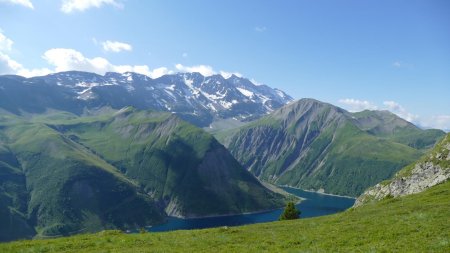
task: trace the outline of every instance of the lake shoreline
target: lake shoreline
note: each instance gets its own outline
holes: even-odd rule
[[[270,212],[277,210],[284,209],[284,205],[280,207],[274,208],[257,211],[231,214],[213,215],[200,216],[192,217],[178,216],[170,215],[166,217],[170,217],[175,218],[186,220],[200,219],[207,218],[212,218],[229,217],[242,215],[259,214]],[[269,183],[260,181],[266,187],[275,192],[283,195],[287,197],[289,196],[293,197],[298,201],[294,201],[296,205],[301,203],[301,202],[305,200],[305,198],[303,198],[285,191],[281,188],[285,186],[281,186],[275,185]],[[276,192],[274,188],[278,189],[277,190]]]
[[[212,215],[203,216],[193,217],[174,216],[166,216],[168,217],[186,220],[191,220],[208,218],[212,218],[229,217],[244,215],[259,214],[271,212],[277,210],[283,209],[285,207],[279,207],[277,208],[267,209],[259,211],[250,212],[246,212],[233,214]]]
[[[150,232],[161,232],[179,230],[201,229],[217,227],[240,226],[250,224],[270,222],[277,221],[282,212],[283,207],[278,208],[272,208],[264,210],[237,214],[209,215],[205,217],[187,217],[167,216],[165,223],[153,226],[147,230]],[[313,191],[307,191],[293,187],[288,187],[276,186],[283,190],[304,200],[295,205],[302,213],[301,218],[310,218],[325,215],[329,215],[343,211],[353,206],[355,199],[347,196],[339,196],[328,194],[320,193]]]
[[[191,220],[207,218],[212,218],[229,217],[242,215],[259,214],[270,212],[277,210],[283,209],[285,207],[279,207],[277,208],[267,209],[259,211],[249,212],[237,213],[233,214],[211,215],[193,217],[177,216],[175,216],[171,215],[166,217],[168,217],[175,218],[185,220]],[[308,190],[290,186],[275,185],[271,184],[271,186],[279,188],[279,189],[284,191],[283,188],[288,188],[298,190],[324,195],[336,197],[340,197],[345,198],[352,199],[356,200],[356,198],[354,197],[343,195],[339,195],[328,193],[311,190]],[[299,204],[306,199],[287,192],[284,193],[295,196],[295,197],[299,200],[295,202],[296,205]]]
[[[311,190],[308,190],[295,187],[289,186],[285,185],[287,186],[277,186],[280,187],[289,188],[293,189],[300,190],[307,192],[315,193],[325,195],[336,197],[340,197],[344,198],[355,199],[356,201],[357,197],[353,197],[344,195],[339,195],[328,193]]]

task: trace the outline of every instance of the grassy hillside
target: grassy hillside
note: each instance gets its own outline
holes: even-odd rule
[[[312,99],[303,99],[286,106],[261,119],[240,128],[217,134],[233,155],[250,171],[260,179],[279,185],[286,185],[311,190],[323,190],[328,193],[353,196],[358,196],[368,187],[389,178],[403,167],[418,159],[428,148],[444,135],[443,131],[435,130],[423,131],[410,123],[389,112],[377,112],[367,111],[357,114],[352,114],[338,107]]]
[[[107,231],[96,234],[76,236],[65,238],[46,240],[20,241],[0,245],[0,252],[209,252],[213,251],[218,252],[448,252],[450,248],[450,222],[449,218],[450,208],[450,182],[448,182],[433,187],[424,192],[395,199],[387,199],[335,215],[289,221],[266,223],[237,227],[226,227],[211,229],[157,233],[133,234],[127,235],[117,231]]]
[[[294,185],[301,188],[308,189],[318,189],[322,188],[326,192],[344,195],[356,196],[364,191],[367,187],[390,177],[397,171],[406,165],[420,157],[421,152],[410,147],[397,143],[375,137],[367,134],[349,123],[337,129],[335,132],[326,131],[320,136],[312,142],[310,148],[299,162],[293,167],[282,174],[277,180],[277,184],[283,184]]]
[[[450,156],[448,150],[450,150],[450,132],[429,152],[420,159],[414,163],[399,171],[395,178],[408,176],[413,168],[415,164],[431,162],[433,164],[439,166],[443,168],[450,168]]]
[[[419,149],[430,148],[445,134],[442,130],[432,129],[422,130],[409,122],[388,111],[372,111],[367,110],[351,114],[356,119],[354,123],[363,130],[375,136],[381,137]]]
[[[162,212],[157,208],[153,200],[139,192],[135,183],[124,176],[119,170],[77,143],[44,124],[32,122],[20,118],[15,121],[3,121],[0,125],[1,129],[0,134],[3,138],[4,146],[1,159],[0,195],[6,196],[5,205],[7,211],[4,217],[11,217],[11,222],[2,223],[10,225],[4,229],[0,229],[0,240],[8,240],[38,235],[43,237],[59,235],[68,235],[80,232],[111,228],[125,228],[160,222],[163,220]]]
[[[227,214],[267,209],[283,205],[280,196],[273,194],[266,189],[231,156],[226,149],[215,140],[211,135],[171,114],[145,111],[138,111],[132,108],[127,108],[116,113],[112,116],[88,117],[75,120],[52,124],[51,126],[95,153],[117,168],[128,178],[136,182],[145,193],[165,206],[166,212],[172,215],[190,217]]]
[[[440,142],[436,144],[434,148],[417,161],[409,165],[397,172],[395,176],[376,185],[366,190],[356,201],[355,205],[357,206],[388,197],[394,198],[397,197],[420,192],[437,184],[444,182],[450,178],[450,134],[447,134]]]
[[[0,223],[0,241],[34,237],[47,237],[97,231],[105,229],[124,229],[141,227],[162,222],[166,214],[187,217],[232,214],[270,209],[284,205],[283,196],[267,189],[235,160],[228,151],[209,134],[169,113],[160,113],[127,108],[120,111],[111,111],[94,116],[79,117],[65,112],[53,112],[25,117],[19,117],[8,114],[0,114]]]

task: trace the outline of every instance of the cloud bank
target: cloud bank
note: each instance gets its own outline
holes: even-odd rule
[[[219,73],[227,79],[232,75],[242,76],[240,73],[223,71],[216,72],[211,66],[205,65],[186,66],[181,64],[176,64],[174,69],[170,69],[166,67],[160,67],[153,69],[146,65],[120,65],[114,64],[102,57],[87,57],[77,50],[68,48],[53,48],[46,51],[42,57],[51,68],[28,69],[18,62],[11,58],[7,53],[12,50],[14,42],[10,39],[0,32],[0,74],[15,74],[27,77],[47,75],[51,73],[74,70],[92,72],[103,75],[107,72],[117,72],[121,73],[128,72],[134,72],[146,75],[152,78],[157,78],[167,74],[171,74],[177,72],[198,72],[205,76],[211,76]],[[114,41],[105,41],[102,44],[104,50],[113,52],[132,51],[132,46],[126,43]]]
[[[31,1],[29,0],[0,0],[0,4],[2,2],[16,5],[20,5],[27,8],[34,9],[34,7]]]
[[[346,99],[342,99],[338,100],[339,103],[345,106],[346,109],[351,112],[356,112],[366,110],[377,110],[378,108],[377,106],[370,102],[366,100],[361,100],[349,98],[344,98]]]
[[[73,49],[63,48],[56,48],[48,50],[44,53],[43,57],[50,65],[54,66],[54,70],[51,72],[57,72],[74,70],[92,72],[103,75],[107,72],[117,72],[121,73],[128,72],[134,72],[146,75],[152,78],[156,78],[172,72],[170,70],[164,67],[158,68],[152,70],[146,65],[117,65],[113,64],[103,57],[98,57],[90,58],[86,57],[81,53]]]
[[[13,43],[13,41],[1,33],[1,30],[0,32],[0,52],[5,51],[11,51]]]
[[[389,100],[390,101],[383,101],[381,106],[376,105],[376,104],[366,100],[362,100],[350,98],[346,98],[338,100],[338,104],[342,105],[343,108],[351,112],[357,112],[365,110],[388,110],[393,113],[402,118],[420,127],[425,128],[433,128],[442,129],[448,131],[450,130],[450,115],[444,115],[422,116],[409,112],[407,109],[397,102]]]
[[[75,11],[79,11],[82,12],[91,8],[99,8],[103,6],[104,5],[110,5],[119,8],[123,8],[122,4],[114,0],[64,0],[62,5],[61,7],[61,11],[65,13],[71,13]]]
[[[107,40],[107,41],[102,42],[102,46],[105,51],[115,52],[128,51],[132,51],[132,46],[129,44],[122,42],[115,41],[111,41]]]

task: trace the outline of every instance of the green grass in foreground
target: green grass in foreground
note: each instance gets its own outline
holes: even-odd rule
[[[0,245],[0,252],[212,252],[343,252],[450,252],[450,180],[422,193],[394,199],[387,199],[339,214],[314,218],[250,225],[246,226],[160,233],[152,233],[125,235],[118,231],[106,231],[94,234],[47,240],[19,241]]]

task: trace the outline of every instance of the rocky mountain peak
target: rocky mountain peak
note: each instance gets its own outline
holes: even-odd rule
[[[0,82],[2,89],[0,107],[7,110],[14,108],[14,113],[21,110],[27,112],[32,108],[41,111],[48,109],[62,109],[78,114],[82,113],[86,109],[94,109],[104,107],[119,109],[125,106],[131,106],[141,109],[150,109],[175,113],[198,126],[209,126],[215,119],[235,119],[239,121],[246,121],[257,118],[279,108],[293,100],[290,96],[279,90],[263,85],[256,85],[246,78],[231,76],[227,79],[220,75],[204,76],[199,73],[179,73],[166,75],[153,79],[145,75],[131,72],[121,73],[107,72],[104,76],[93,73],[78,71],[67,71],[39,77],[27,78],[12,78],[8,76],[0,76]],[[18,101],[9,99],[13,97],[23,97],[28,94],[33,99]]]

